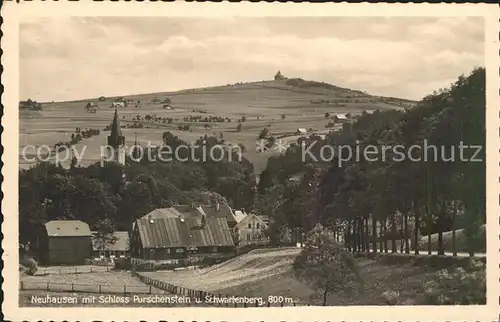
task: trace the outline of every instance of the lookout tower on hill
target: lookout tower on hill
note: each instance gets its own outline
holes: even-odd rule
[[[274,80],[282,80],[286,79],[280,71],[279,70],[275,76],[274,75]]]
[[[107,139],[107,143],[109,147],[110,155],[108,156],[108,160],[118,163],[125,166],[125,147],[124,149],[125,141],[125,136],[123,136],[120,125],[117,109],[115,107],[115,111],[113,121],[111,125],[111,132]]]

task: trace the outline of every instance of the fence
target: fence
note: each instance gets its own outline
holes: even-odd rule
[[[158,289],[163,290],[172,294],[177,295],[184,296],[188,297],[192,299],[198,300],[198,303],[205,303],[204,301],[207,297],[214,298],[230,298],[234,295],[225,295],[212,293],[205,291],[200,290],[196,290],[184,287],[177,286],[164,281],[157,280],[141,274],[135,271],[132,271],[132,276],[136,277],[142,282],[148,285],[153,286]],[[213,304],[211,305],[222,307],[222,306],[229,307],[261,307],[258,301],[255,301],[255,304],[239,303],[223,303]],[[295,301],[289,302],[281,301],[281,303],[275,303],[272,305],[268,300],[267,303],[261,306],[267,307],[276,306],[309,306],[309,304],[300,304]]]
[[[76,293],[81,292],[85,293],[124,294],[153,294],[164,293],[159,290],[154,289],[152,285],[126,285],[98,284],[67,283],[47,282],[36,282],[20,281],[20,290],[38,290],[56,292],[71,292]]]
[[[105,271],[108,272],[114,266],[110,265],[110,267],[106,267],[100,266],[98,268],[90,266],[90,267],[76,267],[52,268],[48,268],[46,269],[42,268],[38,268],[37,271],[37,275],[40,274],[74,274],[88,273],[97,272],[101,272]]]

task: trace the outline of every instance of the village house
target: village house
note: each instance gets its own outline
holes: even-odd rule
[[[40,262],[46,265],[76,264],[84,264],[86,259],[90,258],[92,253],[92,235],[88,224],[78,220],[54,220],[46,223],[42,228],[38,240],[38,249],[40,258]]]
[[[334,117],[335,121],[340,123],[344,123],[349,122],[349,118],[348,118],[347,114],[341,113],[343,114],[336,114]]]
[[[108,238],[99,238],[97,232],[93,231],[92,236],[93,257],[96,258],[108,258],[106,259],[123,258],[129,256],[130,250],[129,233],[126,231],[116,231]]]
[[[238,246],[241,246],[251,244],[265,244],[269,242],[268,238],[266,237],[265,232],[267,228],[267,225],[264,221],[254,214],[245,214],[242,220],[235,226],[234,231],[237,234]]]
[[[295,134],[298,135],[307,135],[307,130],[304,128],[299,128],[297,129]]]
[[[115,101],[114,103],[113,101],[110,107],[113,108],[124,108],[126,107],[125,102],[121,101]]]
[[[130,242],[131,253],[133,257],[149,260],[171,260],[187,258],[191,256],[204,257],[216,257],[234,253],[235,247],[228,222],[224,216],[207,215],[201,206],[193,206],[188,208],[181,206],[183,211],[179,211],[176,207],[157,209],[137,220],[133,226]]]

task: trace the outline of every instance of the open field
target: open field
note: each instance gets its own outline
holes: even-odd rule
[[[276,250],[254,251],[217,265],[199,270],[180,271],[176,272],[169,271],[147,272],[143,274],[155,279],[167,281],[172,284],[211,292],[216,294],[257,297],[280,296],[292,299],[296,302],[314,305],[321,305],[322,301],[321,295],[308,285],[295,279],[291,264],[301,249],[280,249]],[[364,285],[362,295],[344,290],[330,294],[328,298],[328,305],[386,305],[385,299],[382,294],[387,291],[399,291],[398,304],[417,304],[421,303],[425,288],[425,282],[432,281],[436,278],[437,270],[410,265],[385,265],[375,260],[363,258],[358,260]]]
[[[133,146],[136,134],[139,144],[160,144],[163,131],[169,131],[190,142],[206,134],[219,136],[221,131],[225,140],[232,143],[242,143],[247,149],[246,157],[253,163],[258,173],[263,169],[268,157],[278,153],[274,151],[256,152],[256,140],[261,130],[267,126],[274,135],[294,132],[299,128],[312,129],[312,132],[327,133],[325,126],[331,120],[325,119],[325,114],[347,113],[358,114],[365,110],[386,109],[399,109],[412,103],[408,101],[381,98],[346,89],[334,88],[302,88],[288,85],[283,81],[266,81],[227,86],[196,89],[152,94],[132,95],[123,98],[141,101],[138,107],[121,108],[119,112],[127,146]],[[111,123],[114,110],[109,108],[114,98],[108,98],[105,102],[92,99],[81,101],[53,103],[43,103],[43,111],[20,111],[20,154],[24,146],[31,145],[36,146],[45,145],[52,147],[59,141],[69,141],[71,135],[78,126],[83,129],[92,128],[101,130],[101,134],[81,141],[74,146],[80,152],[86,147],[81,164],[86,165],[98,161],[100,157],[100,147],[106,143],[106,138],[109,133],[102,130]],[[181,131],[177,129],[178,125],[187,123],[182,118],[191,115],[229,117],[232,122],[210,123],[211,128],[206,129],[203,122],[191,123],[191,131]],[[143,128],[125,128],[135,122],[131,119],[137,115],[153,115],[178,119],[171,124],[166,124],[141,121]],[[152,99],[162,100],[167,97],[171,99],[173,110],[163,109],[162,104],[151,104]],[[85,111],[85,105],[91,101],[98,104],[97,112],[93,114]],[[241,132],[236,131],[237,122],[244,114],[246,118]],[[20,155],[20,168],[28,168],[34,161],[26,161]],[[339,100],[343,103],[335,105],[331,103]],[[31,157],[33,150],[25,152]],[[68,167],[69,161],[61,163]],[[320,100],[331,101],[326,103]]]

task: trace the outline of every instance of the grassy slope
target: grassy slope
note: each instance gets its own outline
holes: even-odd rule
[[[168,272],[153,272],[145,274],[156,279],[163,279],[175,284],[227,295],[266,297],[270,295],[288,297],[300,302],[318,305],[322,303],[321,294],[316,293],[314,289],[305,283],[298,281],[294,276],[291,265],[299,250],[295,249],[262,252],[254,251],[221,264],[198,271]],[[361,269],[361,275],[365,282],[363,295],[345,290],[333,292],[328,299],[328,305],[362,304],[367,305],[384,305],[383,292],[391,290],[400,292],[399,304],[410,304],[417,303],[423,291],[423,282],[434,279],[435,271],[431,270],[427,271],[423,268],[406,265],[393,265],[388,267],[373,260],[364,259],[359,261]]]
[[[398,103],[409,104],[402,100],[391,100],[394,104],[389,104],[377,97],[366,97],[367,102],[354,103],[354,98],[342,107],[323,104],[312,104],[311,101],[322,99],[327,100],[342,98],[346,96],[359,95],[359,92],[344,89],[302,88],[286,85],[285,81],[268,81],[229,86],[214,87],[170,92],[124,96],[128,99],[141,100],[141,108],[130,107],[119,111],[123,124],[130,122],[135,115],[155,114],[162,117],[182,118],[188,115],[196,115],[192,109],[206,110],[208,115],[227,116],[234,120],[230,123],[213,123],[213,129],[205,130],[202,123],[195,125],[192,132],[177,131],[177,125],[148,125],[142,129],[123,129],[127,144],[131,146],[134,142],[134,134],[137,134],[139,143],[146,144],[149,140],[153,143],[160,143],[162,133],[168,130],[190,142],[205,134],[209,135],[223,133],[225,139],[231,142],[242,143],[248,148],[247,158],[254,163],[257,172],[263,169],[268,157],[276,152],[256,153],[255,142],[260,131],[265,127],[269,127],[272,133],[294,132],[299,127],[312,128],[316,131],[325,131],[325,125],[329,122],[324,117],[325,112],[333,113],[357,113],[367,109],[388,109],[401,108]],[[20,112],[20,148],[29,144],[38,146],[43,144],[52,146],[59,141],[68,141],[76,127],[102,129],[111,122],[113,110],[109,108],[113,98],[108,98],[106,102],[99,102],[95,99],[69,102],[43,103],[44,110],[35,112],[24,111]],[[76,147],[79,152],[87,145],[82,164],[88,164],[99,159],[101,145],[105,144],[107,133],[102,131],[101,135],[79,142]],[[162,100],[166,97],[170,97],[175,110],[165,110],[159,105],[148,104],[154,98]],[[83,108],[88,101],[96,101],[100,107],[96,114],[86,113]],[[237,121],[244,113],[247,118],[242,132],[235,132]],[[29,167],[29,162],[22,161],[21,167]],[[282,114],[286,115],[285,120],[280,119]]]

